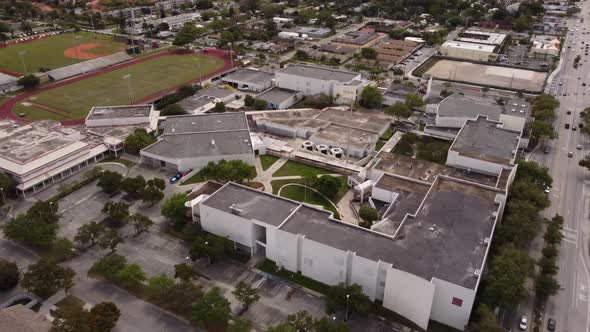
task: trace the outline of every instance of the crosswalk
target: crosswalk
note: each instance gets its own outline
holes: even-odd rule
[[[574,229],[567,228],[563,228],[562,233],[564,237],[563,236],[563,241],[573,244],[577,247],[578,243],[578,231]]]

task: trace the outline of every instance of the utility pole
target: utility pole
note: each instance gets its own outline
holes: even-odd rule
[[[24,56],[25,56],[27,52],[26,50],[21,50],[23,51],[19,51],[18,54],[21,58],[21,59],[23,66],[24,73],[23,74],[27,75],[27,70],[25,61]]]
[[[81,38],[80,36],[76,35],[74,36],[73,37],[73,43],[76,56],[77,63],[79,63],[79,56],[77,46],[77,40]]]
[[[129,104],[132,104],[133,102],[133,95],[131,79],[131,74],[127,74],[123,76],[123,79],[127,80],[128,84],[128,89],[130,100]]]

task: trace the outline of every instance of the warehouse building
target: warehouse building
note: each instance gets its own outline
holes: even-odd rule
[[[371,32],[358,31],[354,32],[350,32],[346,34],[341,37],[333,39],[331,43],[334,45],[351,47],[358,49],[362,48],[371,47],[384,38],[384,35],[377,33]]]
[[[278,87],[293,90],[300,91],[307,96],[323,94],[334,97],[336,103],[345,104],[350,104],[358,99],[362,89],[366,84],[362,79],[360,73],[346,71],[325,67],[297,64],[292,64],[276,72],[276,82]]]
[[[193,213],[199,216],[203,230],[232,239],[238,247],[254,254],[262,255],[275,262],[277,266],[329,285],[341,283],[360,285],[370,299],[382,301],[384,307],[401,314],[426,330],[430,319],[463,330],[467,324],[486,259],[493,230],[502,212],[505,196],[501,190],[438,175],[413,211],[406,214],[394,235],[388,235],[335,220],[331,212],[230,182],[209,196],[198,198],[200,203],[194,206]]]
[[[87,132],[61,126],[59,122],[53,121],[39,121],[24,125],[3,119],[0,123],[0,171],[6,173],[15,180],[17,193],[23,196],[31,195],[68,177],[86,168],[109,155],[110,152],[105,139]]]
[[[498,46],[492,45],[488,45],[465,42],[451,41],[446,41],[441,46],[439,50],[440,54],[444,56],[453,58],[477,61],[495,61],[497,57],[497,53]]]
[[[158,137],[158,141],[140,151],[142,163],[158,167],[168,168],[179,171],[198,170],[205,166],[209,161],[230,160],[241,160],[254,166],[254,156],[248,124],[244,113],[213,113],[205,114],[167,117],[162,135]]]
[[[131,126],[141,125],[144,126],[148,126],[154,130],[157,126],[159,111],[155,111],[153,104],[147,104],[143,105],[104,106],[96,106],[91,109],[85,120],[86,128],[97,127]]]
[[[302,99],[303,95],[301,92],[293,90],[276,87],[274,87],[256,96],[256,99],[265,100],[268,104],[267,109],[278,110],[282,110],[287,109]]]
[[[455,39],[458,41],[487,45],[502,46],[506,40],[508,35],[504,33],[500,33],[484,31],[476,30],[466,30],[460,33],[458,38]]]
[[[275,75],[273,73],[262,71],[257,69],[249,68],[245,68],[234,72],[229,75],[222,78],[223,83],[231,86],[240,90],[245,90],[255,92],[260,92],[272,87]]]

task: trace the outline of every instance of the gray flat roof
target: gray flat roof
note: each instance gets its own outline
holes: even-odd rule
[[[281,73],[305,77],[324,80],[329,80],[343,82],[348,82],[353,80],[357,78],[360,74],[358,73],[340,70],[327,67],[314,66],[299,64],[292,64],[276,72]]]
[[[468,120],[463,127],[457,136],[450,150],[458,152],[460,155],[472,158],[505,165],[511,165],[518,148],[520,133],[497,127],[499,123],[487,120],[481,115],[476,121]]]
[[[373,33],[363,32],[358,31],[356,32],[350,32],[341,37],[334,39],[333,42],[357,45],[363,45],[375,39],[379,36],[377,33]]]
[[[318,120],[322,120],[343,126],[357,129],[374,133],[379,133],[389,127],[391,120],[386,117],[359,111],[352,112],[334,108],[328,108],[315,118]]]
[[[184,99],[178,102],[178,105],[182,107],[184,110],[189,111],[189,112],[199,108],[208,104],[214,101],[215,99],[214,97],[206,96],[199,96],[197,97],[196,95]]]
[[[217,132],[221,131],[248,130],[247,119],[246,121],[245,113],[231,113],[216,113],[193,115],[173,116],[167,117],[164,130],[164,135],[170,135],[188,133]]]
[[[274,87],[258,95],[256,98],[264,100],[270,103],[278,104],[298,94],[298,91],[282,88]]]
[[[308,239],[376,261],[380,260],[392,264],[396,268],[409,272],[428,280],[435,277],[472,289],[476,287],[477,279],[474,274],[475,270],[481,268],[487,247],[484,243],[484,239],[492,236],[492,231],[495,220],[494,214],[499,207],[495,202],[497,191],[438,177],[429,195],[424,198],[423,208],[417,213],[415,218],[408,217],[395,238],[390,237],[352,225],[336,221],[330,218],[330,212],[240,185],[229,183],[209,197],[202,204],[244,217],[277,226],[281,225],[280,229],[287,232],[304,235]]]
[[[414,214],[417,210],[427,193],[430,187],[430,184],[428,184],[403,178],[386,173],[384,173],[379,180],[375,183],[375,187],[392,192],[396,193],[399,195],[392,205],[387,210],[387,215],[383,216],[393,221],[402,221],[406,214]]]
[[[148,117],[152,108],[152,104],[146,104],[144,105],[135,105],[113,106],[97,106],[92,108],[87,118],[88,120],[103,119],[128,118],[137,117]]]
[[[142,151],[164,157],[169,158],[177,159],[193,157],[234,155],[252,153],[252,148],[250,138],[249,130],[241,130],[239,131],[224,131],[214,132],[192,133],[172,135],[164,135],[155,143],[147,147]]]
[[[259,70],[249,68],[245,68],[234,72],[231,74],[223,78],[223,81],[235,81],[252,83],[257,84],[264,84],[274,79],[275,75],[274,73],[267,72]]]
[[[218,98],[220,99],[224,99],[233,95],[237,93],[230,89],[226,89],[218,86],[214,86],[214,87],[205,88],[200,90],[196,92],[194,96],[188,98],[186,99],[193,98],[197,98],[205,96]]]
[[[202,204],[229,213],[234,213],[231,208],[239,209],[239,215],[244,218],[252,220],[257,220],[275,226],[279,226],[299,205],[298,203],[281,198],[281,197],[255,190],[252,191],[245,189],[246,187],[237,185],[233,183],[228,183],[204,201]]]
[[[489,120],[499,121],[501,113],[520,117],[527,117],[530,110],[529,103],[523,100],[515,99],[508,100],[504,105],[500,105],[493,99],[485,99],[468,96],[462,94],[456,93],[442,100],[438,107],[438,115],[444,117],[469,117],[473,118],[479,115],[487,116]]]

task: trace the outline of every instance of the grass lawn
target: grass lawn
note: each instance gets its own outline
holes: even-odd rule
[[[244,185],[255,189],[264,188],[264,185],[262,183],[258,182],[245,182]]]
[[[263,170],[266,170],[272,166],[276,161],[280,159],[280,158],[275,156],[269,155],[261,155],[260,158],[261,163]]]
[[[286,186],[281,191],[280,196],[309,204],[323,206],[324,209],[333,212],[336,219],[340,219],[339,214],[334,206],[328,201],[323,197],[314,191],[310,190],[306,190],[304,187],[298,186]]]
[[[277,180],[271,181],[271,185],[273,190],[273,194],[277,194],[279,189],[286,184],[293,183],[298,183],[303,184],[305,180],[301,179],[288,179],[284,180]],[[338,204],[338,203],[350,188],[348,186],[346,182],[346,178],[344,177],[338,177],[339,181],[340,179],[342,183],[342,185],[336,196],[332,201],[336,204]]]
[[[124,75],[131,74],[132,100],[139,100],[158,92],[189,82],[198,77],[197,64],[199,60],[204,70],[202,74],[206,75],[224,67],[224,61],[218,58],[204,55],[184,54],[160,57],[144,62],[136,64],[47,91],[42,92],[31,97],[29,101],[44,105],[53,109],[53,112],[42,110],[32,105],[27,106],[20,102],[12,109],[15,114],[25,113],[26,118],[34,120],[49,119],[61,120],[84,118],[92,107],[98,105],[123,105],[131,102],[128,85],[129,81],[122,78]]]
[[[444,165],[446,161],[448,151],[451,145],[451,142],[427,136],[423,136],[412,133],[405,133],[396,146],[393,152],[399,154]]]
[[[385,145],[386,141],[382,140],[378,140],[376,143],[375,147],[375,151],[380,151],[383,146]]]
[[[335,172],[329,170],[303,164],[289,160],[279,169],[273,174],[273,177],[288,176],[303,176],[308,174],[313,175],[330,174]]]
[[[200,183],[206,181],[206,180],[200,172],[198,172],[193,175],[187,180],[181,183],[181,185],[195,184]]]
[[[27,72],[37,72],[41,67],[53,69],[76,63],[76,59],[65,56],[64,51],[77,45],[81,45],[89,43],[100,43],[101,45],[94,49],[89,49],[86,51],[98,55],[102,55],[111,54],[125,49],[126,45],[122,43],[116,42],[110,36],[95,34],[87,32],[79,32],[77,33],[67,33],[22,44],[18,44],[1,49],[0,54],[0,68],[5,69],[19,73],[24,73],[24,69],[21,57],[18,52],[25,51],[24,58]],[[74,40],[74,36],[80,36],[80,39]]]

